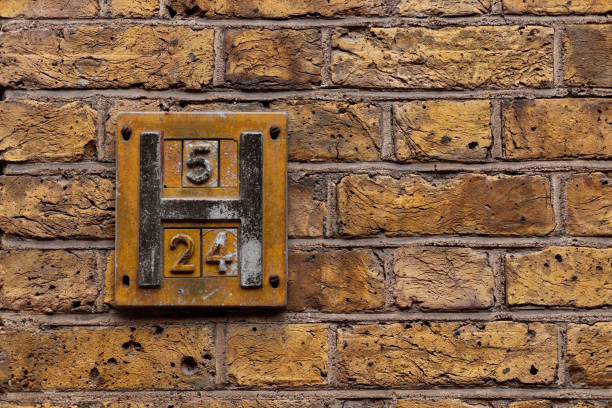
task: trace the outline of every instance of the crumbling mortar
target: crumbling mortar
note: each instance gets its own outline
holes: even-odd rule
[[[567,323],[557,323],[558,331],[558,335],[557,339],[558,343],[557,350],[558,348],[558,356],[557,379],[557,384],[562,387],[570,385],[568,377],[567,360]]]
[[[490,121],[491,125],[492,145],[489,151],[490,159],[493,161],[498,161],[503,160],[504,156],[505,144],[503,132],[503,127],[502,106],[503,100],[499,99],[491,99],[491,117]]]
[[[382,108],[380,119],[380,137],[381,143],[380,156],[383,161],[397,161],[395,150],[395,141],[393,121],[393,104],[389,103],[379,104]]]
[[[200,29],[219,27],[224,27],[228,29],[274,28],[288,28],[292,29],[334,27],[349,27],[353,28],[362,27],[423,27],[438,28],[450,26],[466,27],[487,26],[536,25],[552,27],[556,24],[609,24],[608,15],[586,15],[548,16],[526,15],[485,15],[463,16],[431,16],[423,18],[415,17],[386,16],[376,17],[346,17],[334,19],[301,18],[289,19],[248,19],[244,18],[228,19],[184,18],[176,17],[169,19],[165,18],[119,18],[111,19],[107,18],[39,19],[17,18],[5,21],[3,29],[12,30],[35,26],[40,27],[60,27],[82,25],[115,25],[119,23],[123,26],[132,25],[146,25],[150,26],[161,25],[184,26]]]
[[[328,329],[327,342],[328,340],[328,365],[327,382],[327,386],[332,387],[336,387],[340,385],[338,377],[338,363],[337,336],[337,332],[338,326],[335,324],[329,324]]]
[[[225,49],[225,31],[223,27],[219,27],[214,29],[214,42],[213,46],[214,52],[214,69],[212,83],[214,87],[221,87],[225,85],[226,54]]]
[[[493,271],[494,281],[494,302],[492,310],[497,311],[507,311],[506,302],[506,284],[504,250],[495,249],[487,252],[488,262]]]
[[[333,87],[334,85],[332,81],[331,68],[331,52],[332,30],[329,28],[321,28],[321,42],[323,57],[323,63],[321,69],[321,87],[324,88]]]
[[[553,24],[554,31],[553,46],[553,79],[555,87],[564,87],[564,80],[565,54],[564,50],[563,41],[565,33],[565,25],[561,23]]]

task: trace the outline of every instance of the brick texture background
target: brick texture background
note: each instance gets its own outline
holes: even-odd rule
[[[0,0],[0,408],[234,408],[607,408],[612,401],[612,1],[603,0]],[[114,258],[114,136],[117,113],[124,111],[212,111],[287,111],[289,118],[289,296],[287,309],[276,311],[119,312],[112,307],[112,282],[104,278]]]

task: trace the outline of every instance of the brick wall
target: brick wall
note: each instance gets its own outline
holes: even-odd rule
[[[612,132],[612,2],[606,0],[43,0],[0,0],[0,310],[0,407],[122,407],[365,408],[604,408],[612,404]],[[266,110],[287,111],[290,119],[289,148],[289,303],[285,311],[121,313],[109,306],[112,288],[104,273],[112,267],[114,236],[114,128],[118,111]]]

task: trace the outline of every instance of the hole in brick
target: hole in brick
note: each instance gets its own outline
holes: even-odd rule
[[[169,6],[166,6],[168,12],[170,17],[175,17],[177,13],[174,9]]]
[[[207,360],[211,360],[212,358],[213,357],[209,354],[206,354],[202,357]]]
[[[126,275],[125,274],[122,278],[122,284],[123,288],[129,288],[130,284],[130,278]]]
[[[73,303],[72,301],[72,306],[73,308],[77,308],[81,306],[81,302],[79,301],[74,301]]]
[[[530,373],[531,375],[535,375],[537,374],[539,370],[533,365],[531,365],[530,369]]]
[[[164,329],[160,326],[155,326],[153,335],[157,337],[161,335],[163,333]]]
[[[562,262],[563,260],[562,256],[559,254],[557,254],[556,253],[555,258],[558,262]]]
[[[468,144],[468,148],[470,149],[474,149],[478,146],[478,142],[471,142]]]
[[[197,363],[195,359],[191,356],[184,356],[181,360],[181,368],[182,372],[186,375],[192,375],[196,373],[197,371]]]

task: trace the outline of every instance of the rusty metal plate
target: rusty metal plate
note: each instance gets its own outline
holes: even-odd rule
[[[117,178],[115,288],[115,302],[116,306],[241,307],[272,307],[286,305],[286,265],[286,115],[282,113],[125,113],[119,115],[117,127]]]

